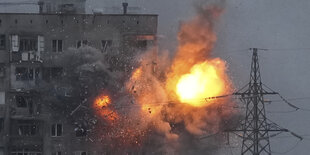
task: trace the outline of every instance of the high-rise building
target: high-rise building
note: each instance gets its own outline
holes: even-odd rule
[[[157,22],[157,15],[141,14],[85,14],[85,0],[43,0],[39,1],[40,9],[39,13],[0,13],[0,138],[0,155],[58,155],[71,154],[78,155],[105,154],[104,150],[97,150],[88,145],[89,142],[68,123],[62,118],[58,118],[52,115],[44,106],[40,97],[40,92],[35,89],[43,81],[58,77],[62,72],[63,66],[56,64],[52,61],[44,61],[62,54],[70,47],[79,48],[85,46],[91,46],[98,49],[105,54],[111,59],[116,58],[121,55],[125,55],[129,57],[135,52],[139,50],[144,50],[156,44]],[[123,70],[126,65],[119,64],[115,64],[111,61],[113,67],[118,70]]]

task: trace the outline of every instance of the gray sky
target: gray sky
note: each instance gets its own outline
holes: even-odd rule
[[[260,59],[262,75],[262,79],[265,84],[277,91],[287,98],[306,97],[310,97],[310,71],[307,66],[310,66],[310,0],[227,0],[226,10],[219,22],[217,27],[218,39],[214,55],[219,56],[227,61],[229,66],[229,71],[236,86],[239,87],[248,82],[250,69],[251,58],[251,54],[245,50],[252,47],[276,49],[260,53]],[[132,5],[136,5],[144,8],[145,13],[154,13],[159,14],[159,35],[163,36],[162,41],[170,44],[162,44],[163,48],[173,49],[175,46],[175,39],[180,20],[186,20],[195,13],[192,5],[193,0],[127,0]],[[274,113],[285,111],[294,110],[282,102],[276,102],[266,106],[267,116],[276,123],[301,135],[310,135],[310,112],[302,111],[291,113]],[[275,138],[271,139],[272,152],[284,153],[296,144],[299,140],[288,134],[282,134]],[[302,140],[296,148],[287,154],[308,154],[308,149],[310,146],[310,140]],[[309,100],[297,100],[291,102],[300,107],[310,109],[310,105]],[[104,1],[96,0],[90,0],[97,6],[104,5]],[[116,5],[122,1],[108,0]],[[240,153],[238,149],[232,149],[235,154]],[[279,98],[269,97],[267,95],[266,99],[274,99],[279,100]],[[224,149],[225,154],[230,150]],[[233,147],[240,147],[236,145]],[[287,138],[282,136],[288,136]]]
[[[250,68],[251,54],[245,50],[251,47],[274,49],[269,51],[259,52],[263,82],[287,98],[310,97],[310,72],[309,68],[310,64],[310,0],[227,0],[227,4],[225,12],[220,20],[217,27],[218,39],[214,53],[215,56],[219,56],[227,61],[229,66],[229,72],[236,86],[239,87],[248,82]],[[175,38],[180,21],[188,19],[193,13],[192,0],[127,0],[131,6],[138,6],[143,8],[143,13],[152,13],[159,14],[159,29],[160,40],[165,43],[162,48],[174,49],[176,42]],[[293,110],[284,103],[280,102],[275,102],[270,105],[266,105],[268,117],[276,123],[301,135],[310,135],[310,112],[304,111],[300,111],[292,113],[274,113],[274,111],[284,111]],[[271,147],[274,152],[285,152],[295,145],[298,140],[288,134],[283,134],[271,140]],[[87,9],[121,5],[122,0],[90,0],[87,4]],[[299,143],[296,148],[286,154],[309,154],[310,141],[306,139]],[[310,100],[297,100],[291,102],[300,107],[310,109]],[[24,6],[20,11],[33,11],[36,7]],[[0,7],[0,12],[9,11],[12,9]],[[235,154],[239,153],[239,149],[233,149]],[[266,99],[280,99],[278,98],[266,97]],[[310,138],[310,136],[305,136],[305,138]],[[287,138],[282,136],[288,136]]]

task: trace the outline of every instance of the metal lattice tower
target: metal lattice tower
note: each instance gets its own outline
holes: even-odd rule
[[[261,80],[260,68],[259,65],[257,48],[252,48],[253,53],[251,67],[250,80],[248,84],[242,89],[233,94],[240,96],[240,100],[246,105],[246,113],[245,118],[242,122],[240,127],[234,130],[227,130],[230,132],[240,132],[244,133],[240,136],[242,139],[242,148],[241,155],[271,155],[271,150],[269,138],[279,134],[282,132],[289,132],[295,135],[287,129],[282,128],[276,124],[268,120],[266,116],[264,100],[264,95],[268,95],[279,94],[276,92],[267,92],[263,87]],[[270,132],[276,132],[276,134],[270,135]]]

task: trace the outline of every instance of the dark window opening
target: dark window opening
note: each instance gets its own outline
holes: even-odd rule
[[[30,68],[20,67],[18,67],[15,69],[16,81],[24,81],[33,80],[34,78],[34,69]]]
[[[57,151],[57,152],[52,153],[52,155],[62,155],[62,152],[61,151]]]
[[[31,25],[33,22],[31,19],[30,21]]]
[[[47,23],[45,24],[48,24],[48,20],[44,21]]]
[[[51,135],[54,137],[62,136],[63,130],[62,124],[52,124]]]
[[[4,118],[0,118],[0,133],[3,131],[4,127]]]
[[[147,48],[147,40],[138,40],[136,43],[136,48],[144,50]]]
[[[5,43],[6,39],[5,35],[0,35],[0,49],[5,49],[5,45],[6,41]]]
[[[88,46],[90,44],[89,41],[85,40],[80,40],[78,41],[77,42],[77,48],[84,47],[84,46]]]
[[[39,107],[40,109],[39,105],[35,105],[34,102],[33,97],[29,96],[21,95],[15,95],[15,99],[16,107],[21,108],[28,108],[29,114],[31,115],[35,113],[36,112],[38,114],[40,110]]]
[[[31,120],[22,120],[18,121],[18,135],[23,136],[31,136],[38,135],[39,133],[39,129],[38,122]]]
[[[0,64],[0,78],[4,77],[5,75],[5,70],[4,66],[1,66]]]
[[[27,101],[26,103],[26,98],[23,96],[16,96],[18,95],[15,96],[16,100],[16,106],[20,108],[27,108],[28,106]]]
[[[16,20],[15,18],[15,24],[19,23],[18,22],[17,18]]]
[[[52,40],[52,51],[55,52],[62,52],[63,50],[63,41],[61,40]]]
[[[33,38],[21,38],[20,41],[20,51],[37,51],[37,39]]]
[[[43,74],[42,76],[43,80],[48,81],[52,80],[53,79],[60,79],[63,74],[63,68],[61,67],[47,67],[43,69]]]

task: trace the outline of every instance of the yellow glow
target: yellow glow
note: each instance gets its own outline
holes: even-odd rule
[[[176,92],[181,102],[191,104],[189,105],[200,107],[200,106],[204,106],[208,103],[200,101],[204,99],[204,98],[209,97],[220,95],[224,90],[224,86],[225,82],[220,76],[218,72],[218,68],[216,68],[217,63],[221,63],[220,62],[212,63],[208,63],[207,61],[200,64],[197,64],[192,67],[189,74],[184,74],[186,75],[181,76],[177,84]]]

